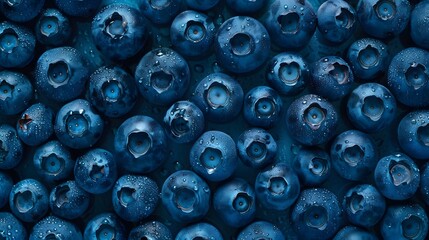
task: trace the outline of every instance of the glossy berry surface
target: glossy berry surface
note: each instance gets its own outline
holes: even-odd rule
[[[316,186],[320,185],[328,179],[330,175],[332,170],[330,156],[327,152],[322,149],[317,148],[313,147],[302,147],[297,153],[293,161],[293,168],[299,178],[301,184],[307,186]]]
[[[67,239],[82,240],[82,234],[75,224],[57,217],[55,216],[48,216],[37,223],[32,229],[29,236],[29,240],[46,239],[57,239],[55,238],[63,239]]]
[[[251,125],[256,127],[269,128],[273,126],[280,119],[283,106],[282,100],[278,93],[273,89],[269,87],[265,86],[260,86],[253,88],[246,94],[244,98],[243,111],[243,115],[246,121]]]
[[[92,218],[88,223],[85,228],[83,235],[84,239],[92,240],[105,239],[109,239],[126,240],[126,232],[124,224],[120,220],[117,216],[112,213],[101,213]]]
[[[427,143],[427,129],[429,129],[428,123],[425,119],[429,117],[429,111],[425,110],[415,111],[410,112],[405,116],[401,120],[398,126],[397,131],[397,135],[399,144],[405,153],[414,158],[419,160],[422,159],[427,159],[429,156],[427,150],[429,147]]]
[[[376,240],[378,239],[376,235],[361,228],[360,228],[353,226],[347,226],[338,231],[338,232],[333,239],[334,240],[348,240],[359,239],[372,240]]]
[[[82,216],[88,208],[90,204],[91,199],[91,195],[78,186],[75,181],[68,181],[58,185],[51,190],[49,198],[49,203],[51,211],[57,216],[66,219],[75,219]]]
[[[429,8],[429,2],[427,1],[422,1],[417,4],[416,4],[411,13],[410,20],[410,34],[412,39],[415,44],[422,48],[428,49],[429,47],[428,36],[429,38],[429,31],[423,26],[425,26],[425,22],[428,16]]]
[[[242,230],[239,234],[237,239],[240,240],[244,240],[249,238],[254,239],[262,238],[262,239],[268,236],[273,240],[284,240],[285,238],[283,234],[278,227],[269,222],[263,221],[257,221],[250,224]]]
[[[210,224],[201,222],[197,224],[191,225],[183,229],[176,235],[175,239],[178,240],[183,240],[202,239],[223,240],[223,238],[221,234],[217,228]]]
[[[34,56],[36,41],[34,34],[28,29],[22,26],[9,22],[5,21],[0,23],[0,66],[7,68],[20,68],[28,65]],[[3,1],[1,5],[4,5]]]
[[[6,239],[8,238],[14,240],[23,240],[27,239],[27,231],[23,225],[18,219],[14,217],[14,215],[8,212],[0,212],[0,236]]]
[[[53,134],[54,130],[53,122],[54,120],[54,113],[52,109],[41,103],[38,103],[31,106],[22,113],[21,116],[16,125],[17,133],[20,139],[26,144],[30,146],[34,146],[39,145],[46,141]]]
[[[80,0],[55,0],[56,5],[60,10],[68,15],[75,17],[88,17],[93,14],[94,14],[96,10],[102,1],[103,0],[94,0],[90,2],[83,2]]]
[[[5,169],[3,170],[11,169],[15,167],[19,164],[22,159],[23,155],[23,145],[19,139],[16,131],[12,126],[3,123],[0,127],[0,140],[1,144],[0,149],[0,169]]]
[[[253,168],[257,169],[261,169],[265,167],[274,162],[277,154],[277,144],[273,137],[270,133],[263,129],[259,128],[252,128],[243,132],[239,137],[237,141],[237,151],[241,161],[246,165]]]
[[[33,91],[33,87],[29,79],[25,75],[21,73],[4,70],[5,71],[0,71],[0,107],[1,115],[13,115],[19,113],[29,106],[34,94]]]
[[[142,1],[140,6],[140,10],[146,18],[150,20],[153,23],[159,25],[166,25],[170,23],[174,18],[177,15],[184,10],[185,4],[185,0],[162,0],[160,1]]]
[[[40,12],[44,6],[45,0],[21,0],[19,1],[3,1],[0,5],[0,10],[6,18],[12,21],[17,22],[26,22],[31,20],[37,16]],[[31,9],[31,11],[28,10]]]
[[[428,219],[427,215],[425,211],[420,205],[416,204],[411,204],[409,205],[395,205],[388,208],[384,217],[381,224],[381,232],[382,236],[386,239],[390,238],[401,239],[415,239],[422,240],[426,238],[428,231]]]
[[[2,208],[8,204],[9,198],[9,194],[13,186],[13,181],[11,177],[7,174],[4,172],[0,172],[0,208]]]
[[[35,29],[36,38],[40,43],[51,46],[59,46],[63,45],[68,42],[71,37],[72,33],[72,26],[70,21],[68,17],[66,17],[63,13],[58,10],[53,8],[50,8],[43,11],[38,19]]]
[[[420,177],[421,176],[419,189],[423,199],[425,203],[429,205],[429,177],[428,179],[429,173],[429,164],[425,164],[422,168]]]
[[[139,240],[143,238],[158,240],[173,240],[173,238],[172,234],[167,226],[162,223],[158,221],[153,221],[134,227],[129,233],[128,240]]]

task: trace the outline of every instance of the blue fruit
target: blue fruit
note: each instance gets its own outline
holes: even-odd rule
[[[6,170],[15,168],[21,161],[23,154],[23,146],[17,135],[15,129],[9,125],[3,123],[0,127],[0,169],[6,169]]]
[[[64,239],[83,240],[82,235],[80,230],[72,223],[62,219],[55,216],[49,216],[36,223],[33,227],[29,236],[29,240],[52,239]]]
[[[31,106],[21,114],[21,116],[16,125],[17,133],[20,139],[26,144],[30,146],[36,146],[41,144],[50,138],[54,131],[53,123],[54,119],[54,113],[52,109],[45,105],[41,103],[36,103]]]
[[[206,11],[211,9],[215,7],[220,1],[221,0],[186,0],[186,3],[188,7],[194,9],[202,11]]]
[[[27,238],[27,232],[23,224],[10,213],[8,212],[0,212],[0,235],[3,239],[12,240],[26,240]]]
[[[9,194],[13,186],[13,181],[12,179],[7,173],[3,172],[0,171],[0,208],[2,208],[8,204],[9,196]]]
[[[413,9],[411,13],[410,20],[410,34],[412,39],[414,43],[420,47],[424,48],[429,49],[429,32],[428,28],[425,28],[427,19],[429,17],[428,12],[429,14],[429,1],[422,1],[418,3],[417,3]]]
[[[260,128],[252,128],[243,132],[239,137],[237,141],[237,151],[240,158],[243,163],[248,166],[257,169],[261,169],[273,163],[277,154],[277,144],[271,134],[265,130]]]
[[[425,211],[420,205],[416,204],[411,204],[409,205],[394,205],[389,207],[381,223],[381,234],[384,239],[393,239],[404,240],[409,239],[422,240],[426,238],[428,231],[428,219],[427,215]]]
[[[90,219],[85,228],[83,236],[85,240],[97,240],[106,239],[123,240],[127,240],[127,235],[124,224],[120,220],[115,214],[111,213],[101,213]]]
[[[85,213],[88,208],[90,204],[91,199],[91,195],[83,190],[77,185],[75,181],[68,181],[58,185],[51,190],[49,198],[49,205],[52,213],[59,217],[66,219],[75,219],[81,217]]]
[[[429,118],[429,110],[421,110],[419,111],[414,111],[410,112],[402,118],[398,126],[397,131],[398,141],[400,146],[405,153],[410,156],[416,159],[420,160],[424,160],[429,158],[429,128],[428,121],[425,120]]]
[[[114,141],[115,156],[118,160],[118,165],[131,172],[140,173],[145,173],[152,172],[163,164],[167,157],[167,138],[163,128],[157,121],[150,117],[141,115],[137,115],[127,119],[121,124],[116,133]]]
[[[378,240],[378,238],[372,233],[360,228],[353,226],[347,226],[338,231],[338,232],[333,239],[334,240],[355,240],[359,239],[364,240]]]
[[[22,68],[30,63],[34,56],[36,40],[34,34],[28,29],[22,26],[13,23],[7,22],[0,22],[0,66],[7,68]],[[0,5],[4,5],[3,1]]]
[[[230,8],[235,12],[240,14],[247,15],[252,14],[257,12],[263,8],[265,3],[266,3],[266,0],[226,0],[226,5]]]
[[[271,240],[285,240],[285,238],[283,234],[278,227],[269,222],[263,221],[256,221],[244,228],[239,234],[237,238],[237,240],[258,239],[265,239],[268,235]]]
[[[55,0],[55,2],[57,6],[60,10],[68,15],[75,17],[90,17],[95,14],[95,13],[99,6],[102,1],[102,0],[83,1],[81,0]]]
[[[426,204],[429,205],[429,165],[427,162],[423,167],[421,173],[420,186],[419,186],[422,197]],[[1,203],[0,205],[1,207]]]
[[[69,40],[72,34],[72,29],[71,24],[69,20],[63,13],[56,9],[48,8],[42,12],[36,24],[35,29],[35,34],[38,41],[44,45],[54,46],[58,46],[65,45]]]
[[[307,186],[318,186],[325,182],[329,177],[331,173],[331,162],[330,157],[328,153],[322,149],[316,148],[311,148],[303,147],[302,149],[301,147],[293,160],[293,166],[294,170],[298,176],[302,185]]]
[[[134,227],[129,233],[128,240],[139,240],[143,239],[164,240],[172,240],[174,239],[168,227],[162,223],[157,221],[153,221]]]
[[[140,5],[140,10],[145,17],[155,24],[162,25],[166,25],[170,23],[174,18],[174,17],[185,9],[185,0],[163,0],[161,1],[142,1]]]
[[[198,223],[184,228],[179,231],[175,238],[177,240],[187,240],[202,239],[219,240],[223,240],[223,239],[222,235],[217,228],[210,224],[202,222],[203,223]]]
[[[277,92],[273,89],[269,87],[265,86],[258,86],[253,88],[246,94],[244,103],[243,108],[243,112],[244,118],[250,125],[258,127],[267,128],[273,127],[277,123],[281,116],[281,113],[283,109],[283,102],[281,98]]]
[[[18,1],[2,1],[0,5],[0,12],[8,19],[15,22],[27,22],[35,18],[41,11],[44,5],[45,0],[20,0]]]
[[[30,102],[33,98],[33,88],[29,79],[25,75],[21,73],[4,70],[5,71],[0,71],[0,115],[14,115],[19,113],[26,109],[29,106]]]

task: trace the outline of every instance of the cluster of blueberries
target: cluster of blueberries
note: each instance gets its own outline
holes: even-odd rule
[[[218,0],[0,0],[0,239],[93,240],[218,240],[227,239],[250,240],[317,239],[353,240],[394,239],[425,240],[428,234],[429,174],[429,96],[429,0],[360,0],[355,2],[340,0]]]

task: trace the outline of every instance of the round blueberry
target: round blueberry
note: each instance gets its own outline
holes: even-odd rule
[[[320,185],[326,181],[329,177],[331,172],[331,162],[329,154],[325,151],[321,149],[317,148],[311,148],[303,147],[302,149],[301,147],[293,160],[293,167],[299,178],[302,185],[309,186],[316,186]]]
[[[126,235],[127,235],[124,224],[120,220],[115,214],[111,213],[100,213],[89,220],[85,228],[83,236],[85,240],[125,240],[127,239]]]
[[[237,151],[240,158],[243,163],[248,166],[257,169],[261,169],[273,163],[277,154],[277,144],[276,142],[270,133],[263,129],[257,128],[252,128],[243,132],[239,137],[237,141]]]
[[[6,169],[6,170],[15,168],[21,161],[23,157],[23,146],[21,142],[18,137],[16,130],[12,126],[3,123],[0,127],[0,169]]]
[[[401,120],[398,127],[397,131],[398,141],[400,146],[406,154],[416,159],[420,160],[424,160],[429,158],[429,127],[427,119],[429,118],[429,110],[422,110],[410,112],[405,116]]]
[[[145,238],[149,240],[172,240],[174,239],[168,227],[162,223],[157,221],[152,221],[141,225],[137,226],[132,229],[129,233],[128,240],[144,240]]]
[[[381,223],[381,234],[384,239],[393,239],[404,240],[408,239],[419,240],[425,240],[428,232],[428,219],[427,215],[425,211],[420,205],[416,204],[410,205],[396,205],[390,206],[387,210],[385,215]]]
[[[71,24],[69,20],[63,13],[56,9],[50,8],[43,11],[40,16],[36,24],[35,28],[35,32],[37,40],[41,43],[45,45],[54,46],[60,46],[66,44],[70,38],[72,33],[72,29]]]
[[[186,0],[186,3],[188,7],[194,9],[202,11],[206,11],[211,9],[215,7],[220,1],[221,0]]]
[[[80,230],[72,223],[62,219],[55,216],[49,216],[36,223],[33,227],[29,236],[29,240],[52,239],[64,239],[83,240],[82,235]]]
[[[159,0],[151,1],[141,1],[140,9],[144,16],[152,22],[152,23],[160,25],[166,25],[170,23],[174,18],[178,14],[183,11],[185,7],[185,0],[163,0],[157,1]]]
[[[95,13],[99,6],[102,1],[103,0],[93,0],[89,1],[75,0],[55,0],[56,5],[60,10],[68,15],[75,17],[89,17],[93,15]]]
[[[242,230],[239,234],[237,239],[239,240],[256,239],[266,239],[268,236],[270,240],[285,240],[285,238],[283,234],[278,227],[269,222],[263,221],[257,221],[251,224],[250,224]]]
[[[11,177],[5,172],[0,171],[0,208],[2,208],[8,204],[9,196],[9,194],[13,186],[13,181]]]
[[[21,140],[26,144],[30,146],[36,146],[41,144],[50,138],[54,131],[53,123],[54,119],[54,113],[52,109],[42,103],[38,103],[31,106],[26,110],[22,113],[21,117],[17,122],[16,126],[18,135]]]
[[[429,16],[428,14],[429,12],[429,2],[427,1],[420,1],[420,2],[416,4],[411,13],[410,20],[410,34],[413,41],[417,46],[424,48],[429,49],[429,29],[424,26],[427,26],[427,20]]]
[[[45,0],[6,0],[1,2],[0,7],[0,12],[8,19],[15,22],[27,22],[35,18],[41,11],[44,5]]]
[[[26,240],[27,238],[27,231],[21,222],[17,219],[11,213],[7,212],[0,212],[0,237],[4,239],[11,240]]]
[[[267,128],[271,127],[278,121],[281,116],[281,112],[283,108],[283,103],[281,98],[277,92],[273,89],[269,87],[265,86],[258,86],[253,88],[246,94],[244,103],[243,108],[243,112],[244,118],[246,122],[253,126]]]
[[[34,34],[29,30],[24,27],[8,22],[0,22],[0,67],[10,68],[14,68],[16,67],[20,68],[25,66],[30,63],[34,56],[36,40]],[[3,1],[0,5],[1,6],[6,4]]]
[[[217,228],[210,224],[202,222],[203,223],[198,223],[184,228],[179,231],[175,238],[177,240],[187,240],[202,239],[219,240],[223,240],[223,239],[222,235]]]
[[[367,231],[363,229],[353,226],[347,226],[338,231],[338,232],[333,239],[334,240],[355,240],[359,239],[364,240],[378,240],[378,238],[374,234]]]
[[[429,204],[429,163],[427,163],[423,166],[422,170],[419,189],[420,187],[420,193],[422,194],[422,198],[428,206]],[[0,205],[1,207],[1,203]]]
[[[263,8],[265,3],[266,3],[266,0],[226,0],[226,2],[227,6],[237,13],[246,15],[255,13],[262,9]]]
[[[29,105],[33,97],[33,88],[30,81],[24,74],[17,72],[13,72],[5,70],[0,72],[0,115],[14,115],[19,113],[26,109]]]
[[[91,198],[90,194],[86,192],[77,185],[75,181],[68,181],[58,185],[51,190],[49,199],[49,203],[52,213],[59,217],[66,219],[75,219],[82,216],[89,207]]]

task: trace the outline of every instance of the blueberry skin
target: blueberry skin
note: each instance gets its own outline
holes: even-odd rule
[[[342,43],[348,40],[354,33],[358,25],[357,20],[357,15],[355,10],[348,2],[341,0],[328,0],[321,4],[317,12],[317,20],[318,28],[323,38],[329,42],[334,43]]]
[[[302,185],[307,186],[318,186],[325,182],[329,177],[331,173],[331,162],[329,154],[324,150],[317,148],[302,147],[304,148],[300,148],[294,159],[292,165],[294,170],[298,176]]]
[[[422,48],[429,49],[429,31],[426,27],[425,29],[426,23],[426,19],[428,18],[429,6],[429,1],[422,1],[417,4],[416,4],[411,13],[410,20],[410,34],[413,41],[416,45]]]
[[[70,220],[75,219],[82,216],[86,211],[90,205],[91,195],[83,190],[77,185],[75,181],[68,181],[58,185],[51,190],[49,198],[49,205],[52,213],[59,217]]]
[[[50,138],[54,131],[53,123],[54,119],[54,113],[52,109],[45,105],[41,103],[37,103],[32,105],[26,110],[21,114],[21,118],[17,122],[16,127],[19,138],[26,144],[30,146],[36,146],[41,144]]]
[[[419,189],[423,199],[428,206],[429,204],[429,165],[427,162],[422,168],[421,176],[420,180],[420,184]],[[0,205],[1,207],[1,203]]]
[[[253,186],[248,183],[244,180],[240,178],[235,178],[231,180],[218,187],[213,197],[213,203],[214,209],[216,213],[224,224],[236,228],[244,226],[250,223],[254,219],[256,212],[255,196],[255,192]]]
[[[0,170],[0,208],[2,208],[8,204],[9,196],[9,194],[13,186],[13,181],[11,177],[5,172],[1,172]]]
[[[33,89],[32,85],[29,80],[25,75],[21,73],[4,70],[5,71],[0,71],[0,111],[1,115],[14,115],[19,113],[26,109],[29,105],[33,97]]]
[[[55,134],[60,142],[69,147],[75,149],[84,149],[93,146],[100,138],[102,134],[104,126],[104,121],[91,107],[88,101],[81,99],[77,99],[64,105],[57,113],[54,128]]]
[[[69,40],[71,36],[72,30],[71,24],[69,20],[63,13],[56,9],[50,8],[43,11],[37,21],[35,28],[35,34],[38,41],[44,45],[55,46],[60,46],[66,44]]]
[[[429,128],[428,122],[426,120],[429,116],[429,110],[419,110],[410,112],[400,120],[397,130],[398,141],[401,148],[406,154],[415,159],[420,160],[424,160],[429,158],[429,147],[427,144],[427,131]]]
[[[8,212],[0,212],[0,237],[10,240],[26,240],[27,238],[27,231],[21,222],[10,213]]]
[[[407,26],[410,16],[411,6],[409,1],[395,0],[390,1],[376,0],[359,0],[357,7],[357,15],[363,30],[368,34],[377,38],[383,38],[381,39],[390,38],[399,35]]]
[[[258,239],[265,239],[268,235],[270,240],[284,240],[286,239],[283,234],[278,227],[269,222],[265,221],[257,221],[250,224],[242,230],[239,234],[237,238],[237,240]]]
[[[382,218],[385,212],[386,207],[386,203],[384,198],[378,190],[374,186],[367,184],[362,184],[354,187],[350,188],[344,196],[342,204],[344,212],[345,212],[349,221],[354,224],[360,226],[368,228],[375,226]]]
[[[389,63],[389,53],[387,45],[381,41],[377,39],[371,38],[363,38],[358,40],[357,40],[350,45],[347,51],[347,59],[357,81],[370,81],[381,75],[387,71]]]
[[[190,9],[179,14],[173,21],[170,27],[170,38],[175,50],[184,56],[191,58],[200,58],[206,56],[212,51],[214,39],[216,33],[216,29],[212,18],[203,13],[197,12]]]
[[[297,175],[292,168],[285,163],[278,163],[270,168],[270,167],[259,173],[256,178],[255,183],[255,190],[257,199],[260,204],[267,209],[282,211],[290,207],[295,201],[298,197],[300,193],[300,183]]]
[[[272,39],[273,43],[282,49],[287,50],[298,50],[304,48],[310,41],[316,29],[317,23],[317,17],[310,2],[309,1],[291,0],[275,0],[270,5],[265,18],[264,24]]]
[[[237,151],[239,156],[241,160],[245,165],[255,169],[261,169],[273,163],[277,154],[277,144],[271,134],[265,130],[260,128],[251,128],[241,133],[237,141]]]
[[[77,185],[87,192],[94,194],[99,194],[104,193],[111,189],[115,183],[118,175],[117,171],[116,160],[112,154],[108,151],[100,148],[93,148],[83,155],[77,158],[74,169],[74,174]]]
[[[355,89],[353,90],[348,99],[347,104],[347,115],[353,125],[359,130],[370,133],[376,133],[390,126],[395,118],[397,110],[396,100],[388,89],[382,85],[377,83],[366,83],[360,85]]]
[[[42,145],[36,148],[33,157],[33,163],[34,169],[39,176],[45,181],[50,183],[53,182],[58,182],[67,179],[71,174],[73,170],[75,163],[70,153],[69,149],[58,141],[57,140],[53,140]]]
[[[29,236],[29,240],[52,239],[65,239],[82,240],[82,234],[78,228],[72,223],[68,221],[62,219],[55,216],[49,216],[39,221],[39,222],[34,225]]]
[[[134,78],[124,70],[121,68],[116,66],[112,67],[107,67],[103,66],[94,72],[90,77],[88,89],[88,98],[91,103],[99,112],[108,117],[113,118],[121,117],[130,111],[134,107],[137,100],[138,94],[136,87]]]
[[[422,240],[426,238],[428,231],[428,219],[427,215],[425,211],[420,205],[416,204],[412,204],[408,205],[395,205],[388,208],[386,213],[381,223],[381,234],[384,239],[395,239],[402,240],[409,239]]]
[[[44,5],[45,0],[21,0],[19,1],[3,1],[0,5],[0,12],[8,19],[15,22],[27,22],[35,18],[41,11]]]
[[[200,81],[195,89],[194,93],[192,94],[191,101],[195,103],[203,112],[207,120],[218,123],[225,123],[231,121],[238,116],[242,108],[244,96],[243,90],[241,86],[238,82],[228,75],[223,73],[211,73]]]
[[[419,48],[412,47],[404,49],[394,56],[389,66],[387,78],[387,85],[398,101],[407,106],[412,107],[425,107],[429,106],[429,97],[427,93],[429,90],[429,72],[427,69],[429,66],[429,52]]]
[[[323,144],[330,140],[335,134],[336,129],[338,122],[338,118],[337,113],[333,105],[325,99],[313,94],[308,94],[302,96],[291,103],[286,114],[286,123],[289,134],[297,141],[302,144],[311,146]]]
[[[100,10],[93,20],[91,30],[93,40],[97,47],[103,54],[105,56],[112,60],[117,61],[125,60],[137,54],[144,47],[147,36],[147,32],[146,21],[138,10],[125,4],[110,4]]]
[[[378,157],[377,147],[374,142],[371,136],[357,130],[347,130],[336,137],[331,145],[330,152],[332,166],[340,176],[348,180],[354,181],[358,181],[366,179],[374,169],[377,163]]]
[[[127,235],[124,224],[120,220],[115,214],[111,213],[100,213],[91,219],[86,226],[84,232],[83,236],[85,240],[92,240],[107,239],[109,238],[117,240],[127,240],[126,234]]]
[[[55,0],[56,6],[63,12],[68,15],[75,17],[89,17],[94,15],[99,6],[102,1],[102,0],[83,1],[81,0]]]
[[[336,196],[330,191],[324,188],[313,188],[309,189],[303,190],[300,195],[292,210],[291,217],[292,225],[295,231],[301,239],[330,239],[340,228],[343,222],[342,210]]]
[[[309,78],[307,83],[311,89],[313,93],[319,95],[328,99],[332,101],[340,100],[341,99],[352,91],[354,87],[354,77],[350,67],[347,62],[340,57],[336,56],[326,56],[317,61],[312,65],[311,70],[311,78]]]
[[[266,80],[269,85],[276,90],[279,94],[287,96],[292,96],[296,95],[304,90],[305,86],[305,82],[309,79],[310,75],[310,71],[306,62],[300,54],[289,52],[284,52],[276,55],[269,61],[268,66],[266,72]]]
[[[257,20],[253,18],[245,16],[235,16],[225,21],[220,27],[217,33],[214,46],[216,58],[220,66],[233,73],[247,73],[255,70],[263,65],[270,58],[270,48],[271,44],[270,40],[270,36],[264,26]]]
[[[208,131],[202,134],[202,136],[196,140],[191,149],[189,154],[190,164],[194,172],[195,172],[205,179],[212,182],[217,182],[222,181],[230,177],[236,171],[238,164],[238,158],[234,140],[227,134],[223,132],[214,130],[216,131]]]
[[[379,160],[375,169],[374,174],[375,183],[378,189],[384,197],[394,200],[405,200],[411,198],[416,192],[419,186],[420,180],[420,172],[417,166],[413,161],[413,160],[406,155],[401,153],[395,153],[384,157]]]
[[[152,221],[135,227],[129,232],[128,240],[138,240],[145,239],[145,236],[147,239],[160,240],[172,240],[174,239],[172,234],[167,226],[160,222],[156,221]]]
[[[148,19],[153,23],[159,25],[168,25],[174,18],[178,14],[184,10],[186,6],[184,0],[168,0],[164,1],[142,1],[140,5],[140,10],[144,16]]]
[[[131,175],[124,175],[117,180],[112,192],[112,198],[113,208],[118,215],[123,219],[132,222],[136,222],[148,217],[154,212],[159,200],[159,190],[157,184],[151,179],[145,176]]]
[[[36,40],[34,34],[28,29],[22,26],[13,23],[7,22],[1,22],[0,25],[0,67],[9,68],[20,68],[24,67],[30,63],[34,56]]]
[[[184,143],[188,143],[192,142],[198,138],[204,131],[205,121],[203,112],[193,103],[189,101],[178,101],[171,106],[166,112],[163,120],[166,133],[172,140],[179,144]]]
[[[44,96],[49,100],[59,102],[66,102],[77,98],[84,91],[86,82],[90,75],[87,61],[84,58],[75,48],[69,47],[58,47],[45,51],[39,58],[36,67],[35,82],[36,88],[40,95]]]
[[[168,48],[158,48],[150,51],[141,59],[136,68],[135,74],[135,78],[137,85],[137,87],[142,97],[151,104],[158,105],[169,105],[183,97],[189,86],[190,82],[190,70],[187,61],[180,55],[176,52]]]
[[[36,222],[44,216],[47,212],[49,208],[49,193],[45,186],[37,180],[28,178],[27,179],[20,181],[13,186],[10,192],[9,197],[9,203],[11,211],[14,215],[22,221],[27,222]]]
[[[367,231],[363,229],[353,226],[347,226],[338,231],[338,232],[333,239],[334,240],[354,240],[358,239],[367,240],[378,240],[378,239],[374,234]]]
[[[16,131],[12,126],[3,123],[0,127],[0,165],[0,169],[7,170],[15,168],[21,161],[23,154],[23,146],[17,135]]]
[[[220,1],[221,0],[186,0],[186,3],[189,8],[194,9],[201,11],[206,11],[211,9],[215,7]]]
[[[203,218],[208,212],[210,205],[210,199],[211,192],[209,187],[205,181],[192,171],[186,170],[179,170],[170,175],[165,181],[162,187],[161,196],[162,202],[164,207],[167,211],[172,219],[177,222],[186,223],[197,221]]]
[[[222,234],[221,234],[217,228],[210,224],[202,222],[203,223],[198,223],[184,228],[179,231],[175,238],[177,240],[187,240],[202,239],[219,240],[223,240]]]
[[[269,87],[265,86],[258,86],[253,88],[246,94],[244,103],[243,108],[243,114],[245,121],[251,125],[256,127],[269,128],[273,127],[278,121],[280,119],[283,106],[283,102],[279,94],[273,89]]]
[[[227,6],[233,10],[234,12],[245,15],[252,14],[257,12],[263,8],[265,3],[266,3],[266,0],[226,0],[226,2]]]
[[[116,133],[114,141],[115,157],[119,160],[118,163],[120,166],[128,171],[142,174],[152,172],[163,164],[167,157],[167,137],[161,125],[157,121],[150,117],[141,115],[137,115],[129,118],[121,124]]]

